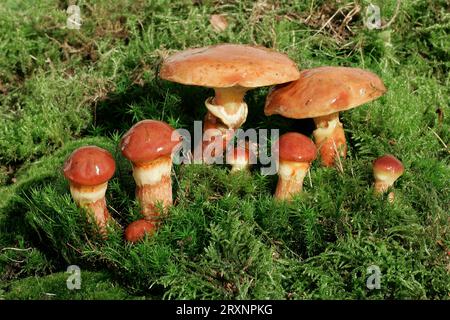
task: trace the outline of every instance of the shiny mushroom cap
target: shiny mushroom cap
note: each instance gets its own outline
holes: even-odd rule
[[[357,68],[341,67],[327,67],[329,66],[303,70],[299,79],[291,83],[277,86],[271,91],[267,97],[264,113],[267,115],[279,114],[285,117],[297,119],[318,117],[350,109],[371,101],[383,95],[387,90],[382,81],[378,76],[371,72]]]
[[[72,152],[72,153],[66,161],[63,167],[64,176],[73,183],[84,186],[94,186],[102,184],[108,181],[113,175],[115,171],[115,162],[112,156],[108,151],[96,146],[84,146],[86,147],[81,147]]]
[[[296,65],[287,55],[278,52],[264,47],[236,44],[222,44],[194,49],[189,49],[174,54],[166,59],[163,63],[159,74],[162,79],[189,85],[193,85],[216,88],[223,88],[237,86],[248,88],[252,88],[266,86],[288,82],[298,79],[300,74]]]
[[[394,179],[396,179],[401,176],[404,172],[404,167],[402,163],[395,157],[392,155],[385,155],[375,160],[373,164],[373,169],[375,173],[376,174],[380,174],[387,175]]]
[[[149,162],[163,156],[168,156],[172,154],[174,148],[180,144],[181,137],[171,126],[164,122],[153,120],[144,120],[137,123],[129,129],[129,130],[123,137],[120,143],[120,147],[123,155],[133,163],[144,163]]]
[[[126,229],[125,232],[125,239],[128,241],[133,243],[138,241],[144,238],[145,234],[153,234],[155,231],[157,227],[155,223],[151,221],[143,219],[141,219],[131,223]]]
[[[293,132],[288,133],[284,134],[280,137],[276,146],[276,150],[278,153],[280,161],[303,162],[310,163],[316,159],[317,155],[317,149],[313,141],[304,135],[299,133]]]

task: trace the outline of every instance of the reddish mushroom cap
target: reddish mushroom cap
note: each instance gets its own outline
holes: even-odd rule
[[[404,171],[404,167],[402,163],[395,157],[392,155],[385,155],[375,160],[373,164],[373,170],[378,173],[386,173],[390,175],[398,177],[402,175]]]
[[[113,176],[115,169],[115,162],[111,154],[107,151],[96,146],[87,146],[75,149],[66,161],[63,168],[64,176],[70,181],[79,185],[88,186],[95,186],[106,182]]]
[[[124,156],[134,163],[145,163],[156,159],[163,156],[171,155],[172,151],[181,142],[181,137],[171,126],[164,122],[153,120],[144,120],[135,124],[123,137],[120,143],[120,147]]]
[[[299,79],[290,83],[277,86],[268,94],[264,111],[266,115],[280,114],[285,117],[297,119],[318,117],[350,109],[371,101],[383,95],[387,90],[382,81],[376,74],[359,68],[339,67],[320,67],[301,71]]]
[[[317,155],[317,149],[313,141],[304,135],[299,133],[293,132],[288,133],[284,134],[280,137],[276,146],[276,151],[278,151],[280,161],[305,162],[310,163],[316,159]]]
[[[125,232],[125,239],[130,242],[136,242],[140,240],[148,233],[153,233],[156,229],[156,225],[154,222],[147,220],[143,219],[141,219],[131,223],[126,229]]]
[[[299,73],[297,66],[287,55],[267,48],[248,45],[236,44],[220,44],[212,46],[185,50],[174,54],[165,60],[160,71],[160,77],[167,80],[184,84],[218,88],[240,86],[248,88],[252,88],[271,85],[288,82],[298,79]]]

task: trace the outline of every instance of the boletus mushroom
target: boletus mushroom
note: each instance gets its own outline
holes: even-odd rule
[[[143,216],[148,219],[157,218],[160,214],[157,209],[157,204],[160,203],[165,208],[173,204],[172,193],[171,173],[172,165],[172,156],[176,149],[181,143],[181,136],[170,126],[165,122],[153,120],[143,120],[131,127],[121,140],[120,147],[123,155],[132,162],[133,175],[136,185],[136,196],[141,206]]]
[[[404,166],[397,158],[392,155],[385,155],[375,160],[373,164],[373,174],[375,181],[374,188],[375,194],[380,194],[385,193],[404,172]],[[394,201],[394,192],[390,192],[388,196],[389,203]]]
[[[218,118],[223,125],[217,124],[217,129],[238,129],[245,121],[249,110],[244,100],[244,96],[247,91],[253,88],[283,83],[298,79],[300,74],[295,63],[286,55],[264,47],[238,44],[222,44],[200,48],[189,49],[176,53],[164,60],[158,75],[163,79],[187,85],[193,85],[213,88],[216,96],[208,98],[205,102],[208,112],[205,119],[209,119],[210,124],[212,116]]]
[[[290,200],[296,194],[302,192],[304,178],[308,171],[312,162],[317,158],[317,149],[313,141],[304,135],[296,132],[291,132],[281,135],[275,146],[275,150],[278,154],[278,181],[275,193],[275,199]]]
[[[96,146],[84,146],[73,151],[64,164],[63,171],[70,184],[70,190],[72,197],[79,207],[86,209],[93,217],[99,228],[101,234],[106,236],[106,226],[110,216],[106,203],[105,196],[108,183],[115,171],[115,162],[112,156],[108,151]]]
[[[301,71],[299,79],[288,84],[277,86],[268,94],[264,111],[266,115],[280,114],[285,117],[294,119],[313,118],[317,128],[313,133],[315,141],[321,156],[321,161],[324,166],[334,166],[338,157],[346,158],[347,148],[343,126],[339,119],[339,112],[351,109],[373,100],[384,94],[387,90],[379,77],[373,73],[359,68],[339,67],[332,67],[326,66]]]

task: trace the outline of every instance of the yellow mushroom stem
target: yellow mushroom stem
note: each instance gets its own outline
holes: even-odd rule
[[[237,129],[245,122],[248,113],[248,109],[247,105],[244,101],[245,92],[249,89],[237,86],[238,87],[220,88],[214,88],[215,92],[215,97],[211,97],[206,100],[205,104],[209,112],[221,120],[221,122],[231,129]]]
[[[304,162],[280,161],[278,171],[278,181],[275,193],[275,198],[281,200],[291,200],[294,195],[302,192],[303,188],[303,181],[310,167],[310,163]]]
[[[324,166],[330,167],[336,164],[337,157],[346,158],[347,148],[346,141],[342,123],[339,120],[339,113],[334,113],[329,115],[313,118],[317,128],[313,132],[314,139],[321,156],[321,161]]]

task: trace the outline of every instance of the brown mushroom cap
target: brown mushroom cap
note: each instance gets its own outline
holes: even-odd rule
[[[299,79],[291,83],[277,86],[271,91],[267,97],[264,113],[267,115],[279,114],[285,117],[297,119],[318,117],[350,109],[371,101],[383,95],[387,90],[382,81],[378,76],[371,72],[357,68],[341,67],[319,67],[302,71]]]
[[[156,228],[156,226],[155,222],[143,219],[141,219],[131,223],[126,229],[125,232],[125,239],[130,242],[136,242],[143,238],[147,232],[148,233],[151,234],[155,232]]]
[[[181,142],[181,137],[171,126],[164,122],[153,120],[144,120],[137,123],[129,129],[129,130],[123,137],[120,143],[120,147],[123,155],[133,163],[144,163],[149,162],[163,156],[171,155],[172,151]],[[172,141],[172,135],[174,135],[173,139]]]
[[[404,171],[404,167],[402,163],[395,157],[392,155],[385,155],[375,160],[373,164],[373,170],[378,173],[382,173],[381,172],[389,174],[389,175],[398,177],[402,175]]]
[[[64,176],[73,183],[84,186],[93,186],[102,184],[109,180],[113,175],[115,171],[115,162],[111,154],[107,151],[96,146],[84,146],[86,147],[81,147],[72,152],[72,153],[66,161],[63,168]]]
[[[164,61],[159,74],[161,78],[171,81],[189,85],[219,88],[238,86],[252,88],[271,85],[288,82],[298,79],[300,74],[296,65],[287,55],[278,52],[264,47],[259,47],[247,45],[233,44],[221,44],[218,45],[186,50],[176,53],[168,58]]]
[[[302,162],[306,162],[310,163],[316,159],[317,155],[317,149],[313,141],[304,135],[299,133],[293,132],[288,133],[284,134],[280,137],[276,146],[276,151],[278,151],[280,161]]]

